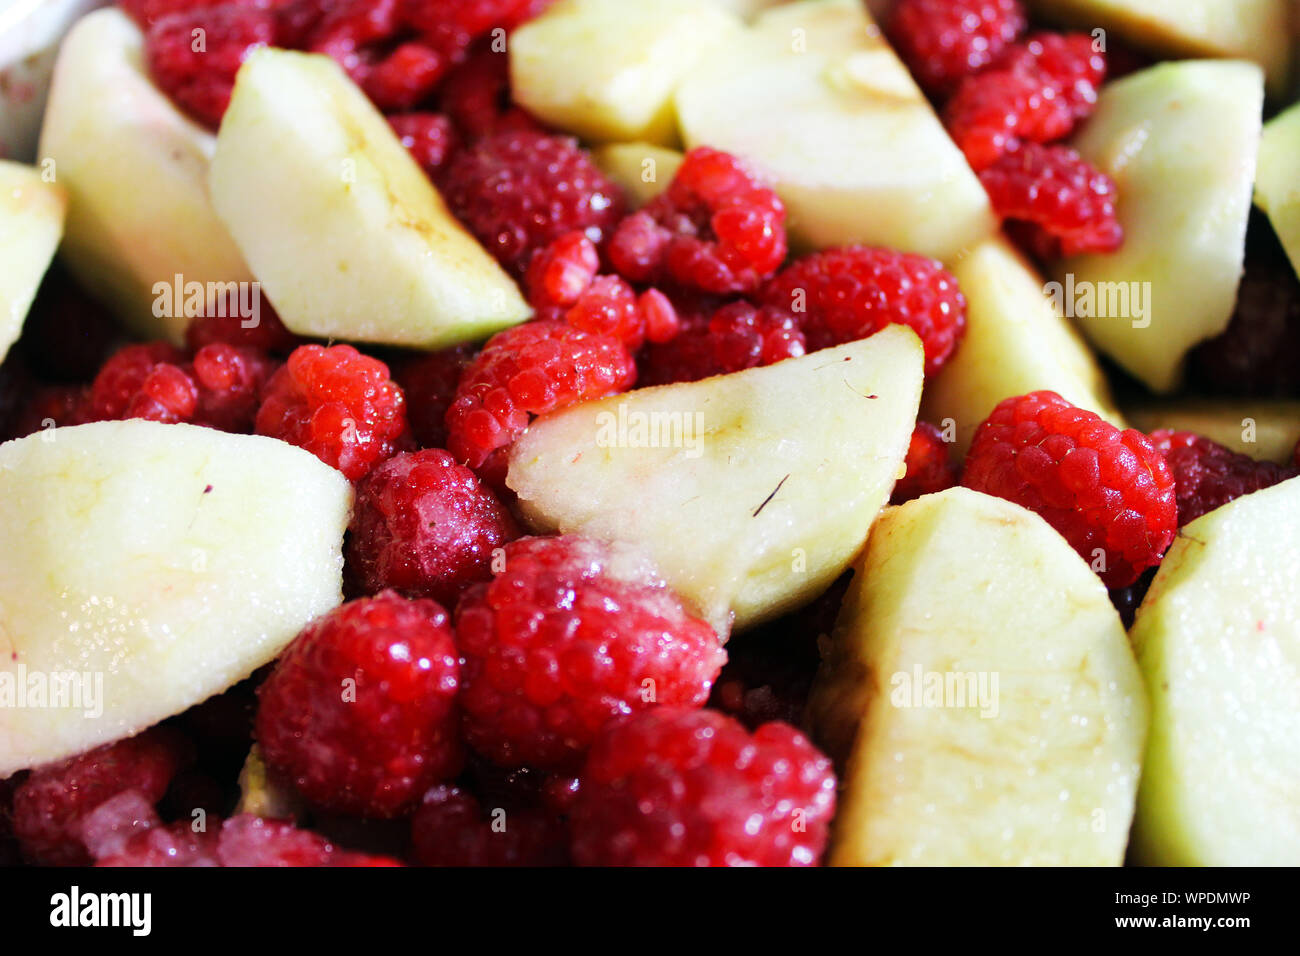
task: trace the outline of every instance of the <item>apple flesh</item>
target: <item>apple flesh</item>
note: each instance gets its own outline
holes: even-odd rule
[[[958,349],[937,376],[927,383],[920,417],[942,427],[950,427],[956,456],[963,457],[977,428],[1003,399],[1039,390],[1052,389],[1076,405],[1095,412],[1119,427],[1124,427],[1123,419],[1112,401],[1105,375],[1071,324],[1064,319],[1044,290],[1044,281],[1034,268],[1002,237],[983,242],[954,263],[951,268],[967,301],[967,331]]]
[[[592,153],[593,159],[603,172],[622,188],[631,208],[640,208],[666,189],[682,164],[684,157],[680,151],[645,143],[618,143],[596,147]]]
[[[222,691],[277,656],[307,622],[341,602],[342,537],[349,518],[352,491],[345,477],[303,450],[270,438],[229,434],[191,425],[165,425],[136,419],[53,429],[0,446],[0,618],[0,700],[35,682],[50,685],[56,674],[77,673],[80,689],[69,706],[54,708],[27,696],[0,707],[0,777],[130,735]]]
[[[507,480],[527,521],[537,530],[581,534],[642,549],[674,588],[724,635],[792,610],[821,594],[854,559],[901,472],[921,393],[923,359],[919,341],[910,329],[893,325],[874,337],[777,364],[695,382],[643,389],[578,406],[538,419],[512,448]]]
[[[241,68],[219,134],[209,176],[213,202],[287,327],[300,335],[432,349],[483,338],[528,318],[532,313],[513,281],[451,214],[440,196],[377,110],[330,57],[265,48],[252,52]]]
[[[39,147],[40,162],[52,161],[56,181],[69,191],[69,208],[61,258],[86,290],[112,308],[126,326],[144,338],[165,338],[180,345],[189,319],[181,310],[158,310],[174,314],[155,315],[155,283],[172,283],[176,275],[201,284],[251,281],[252,277],[238,249],[212,208],[207,187],[208,168],[216,138],[179,112],[152,83],[143,62],[141,31],[125,13],[115,7],[92,12],[78,21],[60,47]]]
[[[66,194],[61,187],[45,181],[37,169],[16,163],[0,160],[0,300],[0,361],[4,360],[10,348],[20,335],[25,318],[60,240],[67,208]]]
[[[1148,433],[1158,429],[1193,432],[1204,436],[1237,452],[1262,461],[1290,463],[1300,436],[1300,401],[1279,399],[1241,398],[1217,398],[1213,400],[1193,399],[1137,404],[1125,407],[1125,413],[1133,427]]]
[[[741,28],[740,21],[717,4],[683,0],[562,0],[516,31],[509,40],[511,87],[520,105],[546,123],[596,142],[643,140],[670,147],[678,141],[672,99],[676,86],[711,48],[726,45]]]
[[[1118,213],[1125,230],[1125,242],[1117,252],[1070,257],[1055,265],[1055,278],[1068,288],[1093,291],[1096,307],[1074,316],[1088,340],[1156,392],[1172,392],[1181,381],[1185,355],[1194,345],[1223,331],[1233,314],[1244,261],[1245,239],[1261,129],[1264,78],[1258,66],[1242,61],[1201,61],[1164,63],[1108,84],[1101,92],[1096,111],[1072,144],[1085,158],[1112,177],[1118,186]],[[1109,294],[1116,289],[1145,308],[1112,309],[1124,300]],[[1213,130],[1214,148],[1206,148],[1207,130]]]
[[[1152,722],[1133,835],[1133,856],[1138,862],[1155,865],[1214,866],[1295,865],[1300,862],[1300,664],[1300,597],[1294,584],[1300,574],[1300,548],[1292,531],[1300,522],[1300,478],[1237,499],[1185,526],[1168,552],[1139,611],[1131,635],[1152,702]]]
[[[770,176],[788,208],[790,237],[797,246],[817,248],[854,243],[888,246],[951,261],[996,228],[986,193],[903,64],[891,50],[859,0],[806,0],[768,10],[741,38],[710,54],[682,83],[675,97],[680,127],[687,146],[708,145],[748,158]]]
[[[1264,128],[1261,140],[1255,190],[1255,203],[1266,213],[1294,268],[1300,275],[1300,104],[1272,119]]]
[[[1119,865],[1124,857],[1147,726],[1147,698],[1121,622],[1096,574],[1042,518],[1011,503],[959,487],[888,510],[876,523],[835,626],[808,708],[814,735],[842,769],[840,799],[829,858],[832,865]]]

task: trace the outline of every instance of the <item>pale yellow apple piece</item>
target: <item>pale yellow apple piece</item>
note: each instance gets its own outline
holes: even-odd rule
[[[1255,203],[1266,213],[1294,268],[1300,273],[1300,105],[1296,105],[1272,120],[1263,128],[1255,187]]]
[[[1300,435],[1300,401],[1256,398],[1220,398],[1211,399],[1185,399],[1169,402],[1150,402],[1125,406],[1124,412],[1134,427],[1148,433],[1158,429],[1193,432],[1204,436],[1237,452],[1262,461],[1290,463]]]
[[[622,188],[631,208],[640,208],[667,188],[683,162],[684,157],[681,152],[647,143],[615,143],[595,148],[591,156],[604,173]]]
[[[37,169],[17,163],[0,160],[0,361],[4,360],[11,346],[18,340],[27,314],[61,237],[67,206],[66,193],[58,185],[45,181]]]

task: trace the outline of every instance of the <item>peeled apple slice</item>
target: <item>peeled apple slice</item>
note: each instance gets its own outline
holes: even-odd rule
[[[43,180],[37,168],[0,160],[0,362],[20,336],[23,323],[61,237],[67,206],[66,194],[61,187]]]

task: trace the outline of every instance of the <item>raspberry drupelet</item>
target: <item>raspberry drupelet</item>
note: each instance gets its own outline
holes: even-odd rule
[[[1180,527],[1244,495],[1270,487],[1298,475],[1295,467],[1264,461],[1257,461],[1197,434],[1167,430],[1158,430],[1150,434],[1151,441],[1165,458],[1176,482],[1178,521]]]
[[[465,738],[472,748],[498,765],[554,770],[573,770],[603,724],[614,717],[657,705],[702,706],[726,656],[710,625],[690,614],[645,562],[623,549],[572,536],[521,539],[506,546],[502,569],[490,583],[475,585],[463,595],[456,612],[457,636],[464,663],[461,703],[465,713]]]
[[[504,827],[494,827],[492,819],[481,804],[472,794],[454,786],[438,786],[428,792],[411,819],[412,853],[415,861],[427,867],[524,867],[561,866],[567,862],[567,828],[562,819],[537,809],[510,810],[503,808],[492,808],[502,814],[496,818]]]
[[[405,112],[388,116],[389,123],[403,145],[426,173],[432,177],[438,175],[457,148],[458,138],[450,120],[445,115],[429,112]]]
[[[834,812],[836,780],[830,761],[792,726],[777,722],[765,724],[751,734],[738,721],[713,711],[660,707],[612,723],[600,734],[586,760],[571,822],[574,862],[588,866],[809,866],[817,864],[826,845],[829,823]]]
[[[1131,429],[1121,431],[1092,412],[1074,406],[1052,391],[1042,391],[1004,400],[977,430],[964,464],[963,486],[1006,499],[1038,513],[1096,570],[1110,589],[1130,586],[1146,568],[1158,564],[1175,536],[1178,519],[1174,477],[1161,454],[1146,435]]]
[[[347,603],[313,622],[292,642],[260,689],[255,729],[258,745],[269,769],[292,784],[311,804],[341,813],[378,818],[398,817],[412,809],[429,787],[458,774],[462,761],[455,697],[460,683],[459,659],[446,611],[431,600],[409,600],[391,591]]]
[[[421,448],[445,448],[448,438],[446,415],[454,399],[462,374],[473,359],[474,350],[467,346],[456,346],[427,354],[403,363],[394,370],[394,378],[404,391],[409,424],[413,437]]]
[[[899,505],[927,494],[940,492],[957,484],[958,471],[950,456],[949,445],[944,439],[943,434],[934,424],[919,420],[911,437],[906,457],[906,474],[896,483],[891,496],[891,504]]]
[[[888,32],[898,52],[927,92],[941,96],[950,93],[963,78],[988,66],[1026,29],[1027,17],[1020,0],[901,0],[893,12]]]

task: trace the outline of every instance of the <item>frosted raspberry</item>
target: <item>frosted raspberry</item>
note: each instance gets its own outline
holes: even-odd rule
[[[1074,406],[1052,391],[1042,391],[1004,400],[978,429],[966,458],[962,482],[966,487],[1009,500],[1038,513],[1074,547],[1111,589],[1131,585],[1144,569],[1158,564],[1174,537],[1177,525],[1175,480],[1164,458],[1145,435],[1132,429],[1121,431],[1089,411]]]
[[[647,566],[622,551],[573,536],[553,538],[524,538],[505,546],[504,569],[488,584],[474,585],[462,598],[456,613],[457,636],[464,661],[462,703],[467,741],[476,751],[500,765],[556,769],[573,768],[603,725],[611,718],[657,704],[702,705],[726,656],[711,626],[691,615]]]
[[[1265,461],[1257,461],[1197,434],[1159,429],[1149,435],[1153,445],[1164,457],[1176,483],[1178,522],[1180,527],[1244,495],[1267,488],[1296,476],[1299,472],[1296,468]]]
[[[624,202],[620,189],[599,170],[575,140],[528,131],[508,131],[491,136],[457,154],[447,170],[441,186],[453,212],[505,267],[522,277],[534,254],[568,232],[581,231],[597,244],[619,222]]]
[[[412,817],[411,828],[414,859],[422,865],[441,867],[519,867],[564,865],[567,861],[567,827],[552,815],[533,810],[511,810],[493,807],[491,816],[472,795],[456,787],[440,786],[432,789]]]
[[[317,834],[295,828],[291,823],[240,814],[224,822],[209,820],[207,828],[196,833],[188,821],[151,829],[129,839],[117,854],[99,859],[96,865],[102,867],[306,867],[401,866],[397,860],[341,850]]]
[[[635,365],[627,349],[616,338],[584,332],[557,321],[536,321],[512,328],[491,338],[463,375],[447,419],[449,433],[448,450],[475,469],[482,465],[493,451],[510,445],[527,426],[531,417],[626,390],[635,381]]]
[[[789,724],[767,723],[751,734],[738,721],[716,712],[663,707],[650,710],[615,722],[599,735],[586,761],[571,824],[573,857],[579,865],[701,866],[809,866],[817,864],[824,849],[835,804],[836,778],[829,760]]]
[[[1111,178],[1085,161],[1078,153],[1067,147],[1025,143],[980,173],[980,178],[992,201],[995,211],[1004,218],[1031,223],[1059,243],[1060,254],[1068,256],[1089,252],[1111,252],[1123,244],[1124,233],[1116,212],[1117,187]]]
[[[800,319],[810,351],[869,337],[892,323],[906,324],[919,335],[925,350],[927,376],[937,373],[956,349],[966,328],[966,302],[954,277],[937,261],[923,256],[874,247],[850,246],[813,253],[797,260],[775,277],[761,292],[761,301],[792,312]]]
[[[293,783],[303,797],[317,806],[354,815],[389,819],[411,810],[427,788],[458,773],[461,764],[455,697],[460,681],[458,657],[445,610],[431,600],[410,601],[388,590],[375,597],[349,602],[313,622],[294,640],[260,688],[256,727],[257,743],[269,769]]]
[[[448,70],[450,63],[442,53],[420,42],[404,42],[367,71],[363,89],[377,107],[386,112],[410,110],[431,94]]]
[[[447,412],[455,398],[457,387],[464,371],[473,359],[474,350],[467,346],[458,346],[431,353],[406,362],[396,370],[394,376],[406,396],[407,414],[412,434],[419,446],[426,448],[445,448],[448,440],[446,421]]]
[[[212,129],[218,126],[228,104],[239,67],[250,52],[258,47],[273,45],[277,38],[277,22],[273,12],[251,5],[233,3],[184,11],[158,18],[148,30],[145,41],[145,57],[154,80],[173,102]]]
[[[428,112],[408,112],[388,116],[388,120],[402,144],[428,175],[436,176],[449,160],[457,147],[457,137],[450,120],[441,114]]]
[[[343,344],[329,347],[310,345],[297,348],[265,386],[263,402],[256,416],[256,433],[274,437],[306,449],[354,481],[396,451],[396,444],[407,430],[403,391],[390,379],[387,365]]]
[[[95,865],[99,867],[217,867],[221,865],[217,856],[219,833],[216,829],[205,829],[196,832],[189,821],[180,821],[168,826],[155,826],[132,836],[116,851],[97,858]]]
[[[82,839],[81,826],[86,816],[109,799],[127,791],[135,791],[154,803],[161,799],[172,777],[188,756],[184,742],[168,731],[153,729],[131,738],[105,745],[68,760],[34,770],[15,790],[13,801],[13,828],[25,859],[39,865],[83,865],[91,861]]]
[[[90,857],[96,860],[120,853],[128,841],[138,834],[159,825],[161,821],[155,809],[156,799],[138,790],[131,789],[121,792],[98,805],[79,821],[76,829],[80,840]]]
[[[899,505],[927,494],[936,493],[958,484],[957,466],[951,461],[950,447],[937,427],[927,422],[918,421],[911,438],[906,456],[906,475],[896,483],[891,496],[891,504]]]
[[[727,153],[702,146],[689,151],[668,189],[619,226],[610,243],[607,255],[622,276],[637,283],[670,279],[681,285],[719,294],[751,292],[774,273],[786,256],[785,209],[781,201],[743,161]]]
[[[1023,32],[1027,24],[1026,14],[1020,0],[901,0],[893,13],[889,33],[898,52],[927,91],[937,95],[949,94],[963,78],[986,67]]]
[[[428,597],[453,607],[463,589],[473,582],[490,579],[493,551],[519,535],[513,519],[492,493],[482,486],[471,470],[457,464],[449,453],[435,449],[400,454],[375,468],[358,485],[348,551],[349,572],[369,594],[391,587],[411,597]]]
[[[191,365],[191,377],[197,387],[197,406],[193,421],[236,434],[252,432],[260,402],[262,389],[280,364],[258,349],[212,343],[197,351]]]

